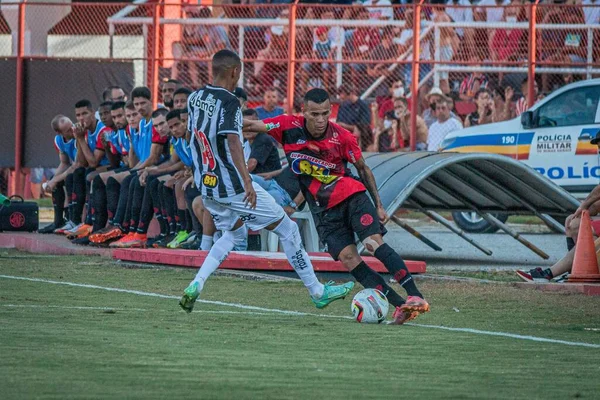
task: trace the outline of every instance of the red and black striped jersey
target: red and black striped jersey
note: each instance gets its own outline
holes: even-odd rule
[[[315,139],[306,131],[304,117],[299,116],[282,115],[264,120],[269,134],[283,146],[290,168],[298,177],[302,191],[310,206],[312,212],[319,213],[335,206],[356,193],[366,191],[365,186],[358,179],[351,175],[347,162],[354,163],[363,156],[355,137],[347,130],[334,123],[329,122],[325,135],[321,138]]]

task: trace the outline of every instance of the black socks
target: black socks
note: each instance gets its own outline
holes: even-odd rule
[[[417,288],[414,281],[403,260],[388,244],[385,243],[376,249],[374,256],[383,263],[386,269],[392,274],[394,279],[404,288],[409,296],[414,296],[423,297],[419,290]]]
[[[376,289],[385,294],[390,304],[396,307],[398,307],[405,303],[405,300],[390,287],[388,286],[383,277],[373,270],[363,261],[359,265],[352,270],[351,273],[354,277],[363,287]]]

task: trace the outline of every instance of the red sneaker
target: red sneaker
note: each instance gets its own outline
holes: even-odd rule
[[[136,233],[130,237],[126,237],[120,240],[122,242],[120,247],[123,248],[144,248],[146,247],[147,239],[147,235],[145,234]]]
[[[393,315],[393,324],[404,324],[404,323],[414,319],[420,314],[428,312],[430,309],[430,307],[426,300],[416,296],[408,296],[405,304],[399,307],[397,307]]]
[[[124,235],[120,228],[112,226],[107,227],[102,229],[92,234],[90,234],[89,238],[90,242],[98,244],[107,242],[109,240],[122,237]]]
[[[130,232],[126,234],[118,240],[109,244],[109,247],[115,248],[119,248],[123,247],[123,244],[128,242],[128,241],[132,239],[135,234],[134,232]]]

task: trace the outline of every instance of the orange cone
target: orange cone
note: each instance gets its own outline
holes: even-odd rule
[[[575,256],[571,273],[568,279],[569,282],[600,282],[600,272],[597,260],[589,213],[587,210],[582,212],[575,253]]]

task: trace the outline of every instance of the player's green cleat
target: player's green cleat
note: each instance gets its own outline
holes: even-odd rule
[[[341,285],[334,285],[334,281],[330,281],[324,285],[324,291],[322,296],[318,299],[312,299],[318,309],[324,308],[332,302],[338,299],[342,299],[346,297],[354,287],[354,282],[348,282]]]
[[[188,313],[192,312],[194,305],[199,295],[198,284],[197,282],[194,282],[184,290],[184,294],[181,299],[179,303],[182,309]]]
[[[191,234],[186,231],[179,231],[173,240],[167,244],[167,247],[173,249],[178,248],[181,244],[185,242],[190,235]]]

